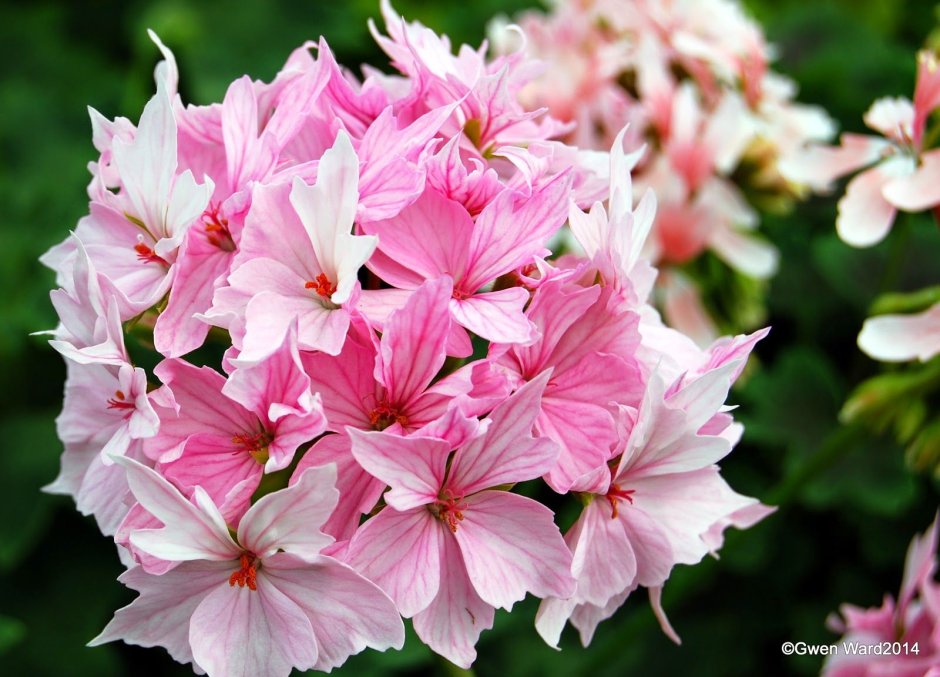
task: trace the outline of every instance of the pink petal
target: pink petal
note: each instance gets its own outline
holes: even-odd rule
[[[910,175],[902,176],[888,180],[884,185],[882,192],[884,199],[899,209],[910,212],[919,212],[933,207],[940,203],[940,151],[931,151],[921,155],[919,164]]]
[[[573,552],[572,572],[577,579],[577,591],[572,599],[580,603],[589,603],[602,606],[615,595],[634,586],[637,573],[637,559],[631,542],[622,519],[613,518],[610,506],[603,496],[597,496],[583,511],[580,518],[564,538]]]
[[[557,446],[548,439],[532,437],[532,428],[539,409],[539,402],[550,374],[546,372],[531,381],[494,409],[488,418],[490,423],[485,433],[457,451],[452,463],[448,478],[448,487],[463,495],[467,495],[503,484],[513,483],[532,479],[547,471],[554,464],[558,451]]]
[[[307,468],[331,464],[335,464],[337,468],[336,488],[339,492],[339,502],[331,515],[322,528],[323,532],[332,536],[339,540],[349,540],[359,526],[362,516],[371,512],[386,488],[385,484],[368,473],[356,462],[351,452],[351,441],[346,434],[325,435],[306,452],[292,475],[290,482],[294,484]]]
[[[529,261],[531,257],[539,252],[551,235],[562,226],[567,218],[570,192],[570,178],[567,173],[562,173],[529,195],[524,197],[507,188],[482,211],[475,222],[470,245],[471,258],[470,266],[463,284],[468,291],[476,291],[499,276]]]
[[[262,566],[257,575],[257,590],[239,586],[221,585],[202,600],[194,612],[190,623],[189,638],[195,663],[210,674],[250,677],[261,675],[289,675],[293,667],[304,671],[311,668],[318,662],[317,646],[310,622],[301,608],[275,586]]]
[[[844,197],[839,201],[836,225],[839,236],[847,244],[857,247],[865,247],[873,245],[884,239],[890,229],[896,214],[896,208],[885,200],[882,194],[883,188],[888,181],[900,174],[899,167],[903,161],[889,160],[860,174],[849,182]]]
[[[535,500],[502,491],[485,491],[465,498],[467,506],[455,533],[469,576],[477,593],[489,604],[509,610],[529,592],[538,597],[568,597],[575,592],[575,582],[571,575],[571,554],[553,520],[553,513]]]
[[[347,432],[352,442],[352,454],[365,470],[393,488],[385,495],[386,503],[396,509],[401,511],[425,505],[436,500],[444,481],[447,461],[451,448],[448,443],[438,439],[425,437],[401,437],[384,432],[364,432],[348,427]]]
[[[314,669],[326,672],[343,664],[348,657],[368,647],[383,652],[390,648],[401,649],[404,643],[404,627],[393,601],[375,585],[346,565],[328,557],[319,557],[311,563],[280,552],[264,561],[265,577],[301,609],[307,617],[312,627],[318,650],[318,659]]]
[[[432,650],[464,669],[469,669],[476,657],[475,646],[482,631],[492,627],[495,614],[495,609],[480,598],[469,579],[459,548],[452,538],[445,538],[443,542],[443,553],[442,560],[443,574],[437,595],[427,608],[415,615],[413,622],[416,633]]]
[[[195,239],[206,237],[203,233],[192,230],[183,244],[176,265],[176,275],[166,307],[160,315],[154,328],[154,345],[158,352],[168,357],[179,357],[201,346],[211,325],[195,316],[206,311],[210,308],[216,286],[228,272],[233,257],[231,253],[207,243],[194,243]]]
[[[184,562],[161,576],[147,574],[138,566],[120,575],[119,581],[140,594],[132,603],[116,611],[113,618],[99,635],[89,642],[90,647],[121,639],[128,644],[146,647],[163,646],[179,663],[187,663],[193,660],[189,639],[190,619],[200,603],[213,589],[225,586],[232,567],[231,562]]]
[[[866,319],[858,338],[858,346],[872,358],[883,361],[896,362],[917,359],[925,362],[940,352],[940,302],[927,310],[917,314],[907,315],[884,315]]]
[[[425,389],[437,375],[446,358],[445,346],[450,327],[448,307],[451,298],[452,284],[449,278],[443,277],[425,283],[413,293],[401,310],[393,312],[383,329],[381,345],[381,364],[376,367],[377,375],[387,388],[390,401],[403,405],[412,401]]]
[[[336,475],[335,465],[306,469],[297,482],[288,487],[263,496],[248,511],[238,525],[238,542],[258,556],[264,558],[279,550],[305,557],[314,557],[334,540],[319,531],[334,509],[340,493],[335,489]]]
[[[528,343],[535,335],[533,327],[522,311],[529,298],[529,293],[522,287],[513,287],[503,290],[478,294],[462,299],[451,299],[450,304],[451,314],[458,323],[472,332],[490,341],[498,343]]]
[[[437,594],[441,579],[441,562],[444,534],[443,525],[426,509],[422,507],[400,513],[387,507],[370,519],[358,530],[350,542],[345,561],[357,571],[376,584],[394,600],[402,616],[409,617],[428,607]]]
[[[466,211],[460,204],[444,198],[432,190],[426,190],[417,200],[392,219],[367,223],[363,227],[365,232],[379,236],[379,250],[398,265],[426,279],[434,279],[446,275],[458,281],[465,272],[471,234],[475,225]],[[382,259],[375,259],[369,263],[382,278],[397,286],[401,286],[393,268],[382,265]]]
[[[135,531],[130,537],[133,545],[159,558],[172,561],[180,561],[200,559],[221,561],[236,558],[240,550],[232,540],[220,515],[208,515],[184,498],[175,487],[153,470],[127,457],[116,457],[115,462],[125,467],[129,486],[135,497],[145,509],[165,524],[164,528]]]

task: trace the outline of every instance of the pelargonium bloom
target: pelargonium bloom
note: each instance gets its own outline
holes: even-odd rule
[[[193,504],[156,472],[131,460],[122,460],[133,494],[143,507],[163,523],[163,528],[139,530],[130,534],[133,545],[155,557],[180,563],[162,575],[148,574],[145,565],[130,569],[121,579],[142,594],[131,604],[120,611],[91,645],[117,640],[144,646],[163,645],[178,662],[189,662],[212,675],[288,675],[292,668],[329,670],[368,646],[381,650],[404,645],[404,628],[392,602],[379,588],[336,559],[319,554],[333,540],[318,530],[336,503],[335,471],[329,467],[309,469],[294,486],[263,497],[243,516],[234,535],[213,501],[199,488]]]
[[[887,594],[881,607],[864,609],[848,604],[842,605],[839,615],[832,614],[827,621],[829,628],[842,635],[838,645],[841,651],[827,658],[822,673],[823,677],[874,677],[878,675],[891,675],[899,677],[914,677],[931,676],[940,671],[940,586],[934,578],[937,568],[938,520],[936,519],[925,534],[914,536],[908,550],[900,592],[897,600]],[[900,653],[888,652],[864,651],[865,648],[898,642],[905,647]],[[843,648],[851,644],[862,649],[854,652]]]
[[[350,428],[353,456],[369,472],[392,487],[385,495],[387,507],[365,523],[350,542],[346,561],[389,593],[404,617],[414,617],[415,631],[432,649],[466,668],[475,658],[474,646],[481,631],[492,626],[494,606],[509,609],[529,592],[537,596],[568,597],[575,584],[569,572],[570,555],[548,509],[537,502],[499,488],[539,476],[552,466],[559,450],[550,440],[530,436],[547,375],[543,375],[524,386],[489,415],[487,431],[456,450],[451,459],[451,444],[439,439],[415,436],[402,438],[383,432],[363,433]]]
[[[940,151],[923,147],[925,129],[929,116],[940,104],[940,72],[935,54],[923,50],[918,55],[917,78],[913,102],[904,98],[881,98],[874,102],[864,117],[866,125],[882,136],[843,134],[840,147],[814,147],[785,166],[787,176],[824,188],[837,178],[861,169],[865,169],[848,183],[845,194],[840,201],[836,226],[841,239],[851,245],[859,247],[871,246],[881,241],[890,230],[898,209],[910,212],[921,211],[940,203]]]

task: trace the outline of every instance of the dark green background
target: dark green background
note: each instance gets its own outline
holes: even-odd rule
[[[776,514],[751,531],[730,533],[720,560],[676,569],[665,591],[665,607],[685,644],[677,648],[661,635],[641,593],[601,628],[587,651],[566,631],[561,654],[546,648],[532,628],[535,605],[530,599],[511,614],[498,613],[495,629],[482,635],[476,669],[478,675],[591,674],[685,674],[708,675],[814,674],[819,659],[780,656],[782,641],[834,642],[822,623],[843,600],[870,607],[898,588],[907,541],[928,525],[937,506],[937,484],[905,471],[901,450],[890,440],[839,429],[837,414],[850,389],[881,368],[856,351],[854,340],[869,305],[878,292],[940,283],[940,234],[929,218],[903,218],[885,244],[860,252],[841,244],[834,235],[834,198],[817,198],[788,215],[765,218],[765,230],[782,251],[782,267],[769,292],[771,335],[757,350],[758,367],[733,397],[748,432],[723,467],[735,489],[781,506]],[[61,403],[64,369],[60,358],[31,332],[55,325],[47,295],[53,275],[39,266],[37,256],[65,236],[87,209],[85,164],[94,157],[85,105],[136,120],[152,88],[152,68],[158,57],[144,30],[152,26],[178,56],[184,100],[200,103],[220,100],[228,82],[244,73],[269,80],[292,48],[323,33],[344,64],[384,63],[366,32],[366,18],[378,15],[377,1],[329,2],[62,1],[58,2],[4,2],[0,11],[0,327],[0,674],[14,675],[188,674],[162,651],[114,645],[92,649],[83,646],[132,595],[113,580],[121,570],[113,546],[65,499],[37,493],[56,476],[60,448],[52,425]],[[780,49],[779,68],[799,80],[804,100],[825,105],[844,129],[859,130],[862,113],[877,95],[911,95],[915,52],[936,24],[933,4],[876,0],[812,2],[760,0],[748,4]],[[400,2],[398,10],[462,41],[478,44],[490,14],[520,10],[525,2]],[[412,636],[403,651],[352,658],[340,674],[415,674],[446,669]]]

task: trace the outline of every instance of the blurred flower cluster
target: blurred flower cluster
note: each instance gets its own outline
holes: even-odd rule
[[[935,53],[925,50],[917,54],[917,75],[913,101],[902,97],[887,97],[876,100],[864,115],[865,124],[879,135],[843,134],[838,147],[814,146],[794,157],[784,170],[795,179],[805,181],[818,190],[827,190],[836,179],[856,172],[838,203],[837,231],[841,240],[855,247],[869,247],[885,240],[896,220],[898,211],[913,213],[931,210],[936,220],[940,220],[940,149],[935,148],[940,125],[928,126],[932,115],[940,106],[940,68]],[[921,362],[878,375],[859,386],[842,410],[845,422],[860,421],[879,432],[891,428],[899,441],[907,447],[908,462],[917,469],[940,473],[940,420],[931,401],[940,389],[940,286],[911,292],[882,294],[873,304],[871,317],[866,320],[858,337],[858,346],[871,358],[890,363]]]
[[[824,110],[795,102],[796,84],[770,68],[773,52],[762,31],[735,0],[557,0],[548,15],[532,11],[517,18],[521,32],[502,18],[491,25],[492,40],[500,53],[522,48],[545,63],[544,75],[531,83],[519,94],[529,109],[547,108],[552,115],[569,123],[566,139],[582,148],[606,149],[621,128],[628,123],[631,148],[645,143],[649,149],[636,168],[634,179],[638,184],[655,188],[660,210],[646,255],[661,268],[657,299],[667,321],[703,344],[714,338],[720,329],[758,326],[764,315],[763,283],[777,271],[778,253],[757,231],[760,210],[784,210],[807,193],[807,183],[783,177],[780,168],[809,142],[827,141],[836,130]]]
[[[69,237],[42,258],[58,275],[52,300],[60,320],[50,343],[67,359],[68,377],[57,433],[65,446],[60,476],[47,490],[68,495],[115,541],[126,570],[119,580],[140,594],[92,641],[164,647],[176,660],[213,675],[287,675],[292,668],[329,670],[366,648],[401,648],[404,616],[431,649],[462,667],[474,662],[479,634],[529,593],[542,599],[535,628],[550,645],[570,620],[587,645],[596,627],[643,586],[666,633],[675,638],[660,604],[660,592],[676,564],[694,564],[721,547],[726,527],[748,528],[771,510],[729,488],[717,466],[743,433],[725,402],[753,347],[766,331],[718,340],[705,349],[663,322],[648,301],[656,275],[648,252],[663,251],[663,235],[648,243],[657,205],[649,187],[634,205],[631,175],[644,159],[622,132],[602,136],[611,153],[588,153],[557,140],[571,126],[525,107],[519,98],[538,66],[516,51],[488,61],[484,48],[459,47],[419,23],[407,23],[385,4],[385,33],[370,27],[398,75],[365,68],[361,80],[338,66],[325,40],[300,46],[270,83],[238,78],[219,104],[183,105],[174,55],[152,34],[164,57],[155,71],[156,90],[137,123],[90,112],[98,159],[90,164],[89,211]],[[764,101],[760,63],[749,63],[742,96],[726,92],[704,72],[678,83],[664,58],[656,60],[669,95],[670,155],[651,154],[642,171],[648,185],[657,164],[678,161],[695,185],[675,202],[666,185],[660,220],[716,190],[724,207],[747,211],[725,173],[757,138],[723,138],[719,121]],[[726,253],[740,243],[766,262],[773,257],[724,220],[706,240]],[[550,247],[566,224],[585,255],[560,254]],[[560,524],[545,503],[572,509],[574,523]]]

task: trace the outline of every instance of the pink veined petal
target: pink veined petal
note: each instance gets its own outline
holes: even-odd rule
[[[305,613],[267,578],[263,565],[257,573],[257,591],[246,587],[228,585],[227,581],[207,595],[195,609],[190,623],[189,638],[195,663],[208,673],[236,677],[254,677],[258,675],[288,676],[293,668],[304,670],[312,668],[318,660],[317,646],[311,625]]]
[[[382,652],[391,648],[401,649],[404,643],[404,627],[394,603],[380,588],[356,572],[352,568],[329,557],[319,557],[310,564],[284,552],[264,560],[265,578],[303,610],[312,627],[318,650],[316,670],[328,671],[343,664],[348,657],[368,647]]]
[[[263,496],[247,512],[238,525],[238,542],[257,556],[264,558],[280,550],[308,558],[317,556],[322,549],[333,542],[332,538],[322,533],[320,529],[332,512],[338,500],[339,492],[335,489],[336,469],[333,464],[305,470],[297,482],[285,488]]]
[[[379,329],[384,325],[391,313],[403,307],[412,293],[411,288],[419,286],[421,281],[418,277],[413,284],[409,284],[409,289],[395,289],[361,290],[356,309],[368,320],[369,324]],[[375,254],[372,260],[379,255]]]
[[[440,587],[434,599],[426,609],[415,615],[413,622],[416,633],[432,650],[464,669],[469,669],[476,657],[475,646],[482,631],[492,627],[496,610],[480,598],[469,579],[459,548],[454,539],[444,538],[443,543],[442,567],[443,571]]]
[[[212,433],[197,433],[187,438],[182,456],[176,460],[162,466],[161,471],[164,476],[183,489],[193,490],[197,486],[201,486],[218,506],[222,507],[226,497],[233,487],[245,483],[255,489],[263,474],[263,468],[244,447],[232,442],[232,436]],[[237,510],[244,506],[228,506],[229,510],[222,510],[227,522],[236,523],[241,513]]]
[[[451,449],[449,444],[439,439],[424,437],[401,437],[384,432],[363,432],[347,426],[346,432],[352,441],[352,455],[366,471],[392,487],[385,495],[386,503],[397,510],[402,511],[426,505],[436,500],[444,481],[448,456]]]
[[[672,627],[662,607],[661,600],[662,586],[649,587],[649,594],[651,606],[663,632],[677,645],[681,645],[681,639]]]
[[[474,225],[470,216],[459,203],[446,199],[429,188],[413,203],[392,219],[363,224],[365,232],[379,236],[379,250],[395,264],[426,279],[434,279],[446,275],[458,281],[463,275],[466,268],[470,240]],[[383,265],[383,260],[377,258],[369,263],[385,280],[387,271],[393,274],[388,280],[397,286],[398,277],[391,266]]]
[[[620,489],[634,489],[632,510],[642,511],[655,521],[668,539],[673,551],[675,563],[690,564],[698,563],[710,550],[704,538],[713,524],[727,518],[738,510],[752,504],[754,500],[738,494],[731,489],[720,475],[715,465],[697,471],[647,477],[632,478],[631,482],[622,484]]]
[[[475,291],[494,279],[528,261],[532,255],[537,254],[551,235],[561,227],[567,218],[571,181],[569,173],[562,173],[523,199],[510,189],[506,189],[483,210],[475,222],[470,245],[471,261],[463,284],[468,291]]]
[[[581,643],[583,647],[589,646],[598,625],[603,621],[611,617],[623,604],[633,590],[629,590],[616,595],[604,605],[600,606],[589,604],[582,604],[577,606],[572,613],[570,619],[571,624],[578,630]]]
[[[879,242],[888,234],[896,214],[896,208],[884,199],[882,189],[889,180],[905,173],[904,166],[907,161],[903,159],[892,159],[884,162],[858,175],[849,182],[844,197],[839,201],[836,225],[839,236],[847,244],[857,247],[867,247]]]
[[[480,597],[489,604],[509,610],[515,602],[522,600],[527,592],[537,597],[568,597],[575,592],[575,582],[570,573],[572,555],[553,520],[553,513],[535,500],[502,491],[484,491],[464,499],[467,505],[454,535],[460,547],[470,580]]]
[[[409,617],[428,607],[438,592],[441,580],[441,561],[444,535],[444,527],[426,508],[419,508],[399,513],[391,508],[384,509],[361,526],[350,542],[345,561],[357,571],[376,584],[394,600],[402,616]]]
[[[919,212],[933,207],[940,203],[940,151],[935,150],[923,154],[920,158],[920,164],[914,170],[912,174],[889,179],[883,186],[882,193],[885,200],[898,209],[910,212]]]
[[[503,484],[523,481],[537,477],[553,466],[558,453],[558,447],[548,439],[532,437],[532,430],[542,394],[551,372],[544,372],[521,388],[509,398],[495,408],[488,418],[490,423],[485,433],[457,451],[452,463],[447,482],[447,486],[461,494],[466,495]]]
[[[637,572],[637,561],[632,543],[627,534],[622,519],[612,518],[611,507],[602,495],[597,497],[584,509],[579,519],[565,537],[573,555],[572,572],[577,580],[577,591],[571,600],[579,602],[603,605],[616,594],[634,586]]]
[[[221,127],[225,149],[227,176],[230,188],[234,190],[238,186],[243,185],[255,172],[259,164],[264,168],[256,173],[262,175],[276,163],[276,152],[270,142],[264,143],[259,137],[258,104],[254,84],[247,75],[238,79],[229,86],[221,107]]]
[[[193,659],[189,641],[190,620],[196,608],[213,589],[225,586],[232,567],[230,562],[193,561],[184,563],[161,575],[146,574],[140,566],[129,570],[120,576],[119,581],[140,594],[132,603],[116,611],[113,618],[98,636],[89,642],[88,646],[96,646],[119,639],[133,645],[146,647],[163,646],[179,663],[188,663]]]
[[[884,315],[866,319],[858,338],[858,345],[867,354],[874,359],[891,362],[906,361],[916,359],[927,361],[940,352],[940,302],[927,310],[920,313],[908,315]]]
[[[324,436],[311,447],[304,455],[291,478],[291,484],[295,483],[307,468],[334,463],[337,468],[336,488],[339,492],[339,502],[321,530],[339,540],[349,540],[359,526],[362,515],[370,513],[386,488],[386,484],[376,479],[362,468],[352,456],[350,438],[344,434],[331,434]]]
[[[449,278],[443,277],[425,283],[413,293],[403,308],[394,312],[384,326],[381,344],[381,364],[377,366],[376,376],[380,377],[387,389],[390,400],[401,405],[411,402],[431,383],[446,359],[445,346],[450,327],[448,307],[451,298],[452,284]]]
[[[340,433],[348,425],[366,430],[372,426],[369,415],[384,394],[381,387],[374,379],[376,349],[371,337],[372,329],[365,323],[354,319],[348,335],[339,356],[333,356],[318,352],[303,352],[301,358],[305,369],[311,380],[311,389],[320,394],[323,408],[327,418],[327,429]]]
[[[220,561],[236,558],[240,550],[230,537],[220,516],[206,514],[183,497],[178,490],[153,470],[127,457],[115,457],[115,462],[126,468],[128,483],[133,494],[145,509],[166,525],[162,529],[137,531],[131,534],[131,540],[135,546],[159,558],[172,561],[180,561],[201,559]]]
[[[629,505],[620,505],[618,521],[622,521],[624,531],[636,558],[636,578],[633,587],[639,585],[649,588],[663,585],[670,574],[674,561],[673,551],[666,533],[646,512],[631,510]]]
[[[574,597],[567,599],[550,597],[544,599],[540,604],[536,615],[535,624],[536,631],[551,648],[559,649],[558,645],[562,632],[577,604]]]
[[[529,293],[522,287],[513,287],[504,290],[475,294],[463,299],[451,299],[450,304],[450,311],[456,322],[472,332],[490,341],[498,343],[528,343],[534,338],[535,334],[532,324],[525,316],[523,310],[529,299]]]
[[[211,325],[196,317],[196,313],[203,313],[209,309],[217,281],[228,272],[233,255],[212,245],[194,244],[193,239],[205,236],[192,230],[183,244],[176,265],[176,275],[165,310],[158,317],[154,330],[154,344],[157,351],[168,357],[179,357],[201,346]]]
[[[244,360],[257,360],[267,355],[273,345],[277,345],[282,341],[291,321],[297,319],[299,326],[298,343],[302,350],[320,350],[334,356],[341,351],[349,325],[349,314],[342,308],[328,309],[312,298],[306,298],[299,294],[288,296],[266,291],[254,296],[245,308],[246,332],[240,357]]]

